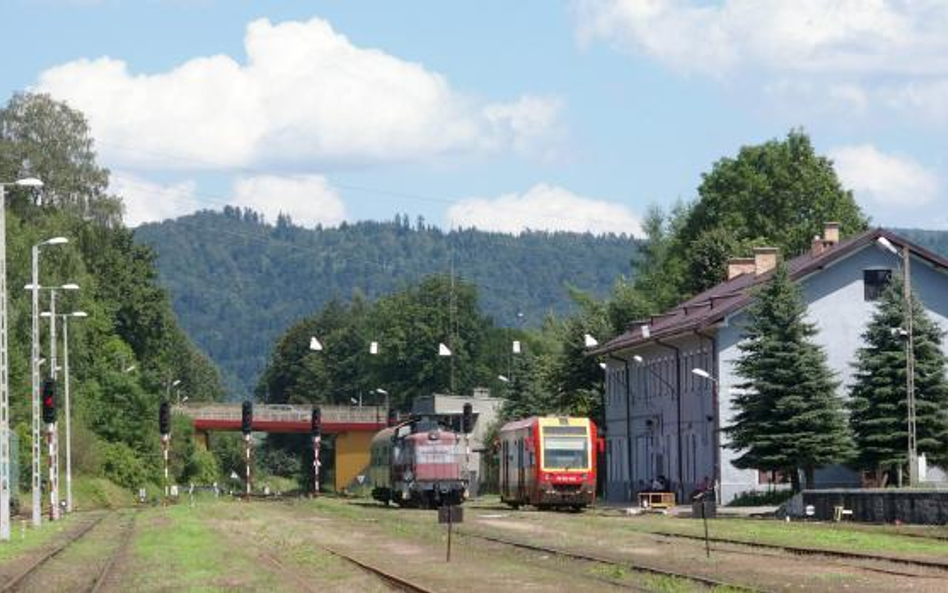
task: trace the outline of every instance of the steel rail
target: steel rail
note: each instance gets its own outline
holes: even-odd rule
[[[672,577],[699,583],[713,589],[717,587],[754,593],[763,593],[765,590],[745,585],[721,581],[708,577],[675,571],[637,563],[629,560],[615,560],[592,555],[509,540],[493,536],[487,536],[459,530],[457,533],[463,537],[470,537],[532,551],[545,553],[573,559],[630,569],[660,576]]]
[[[374,575],[391,587],[396,590],[405,591],[409,593],[434,593],[431,590],[416,584],[408,580],[378,568],[337,550],[326,546],[318,546],[333,555],[359,567],[364,570]]]
[[[715,543],[749,546],[768,549],[779,550],[792,554],[811,556],[822,556],[854,560],[861,560],[875,562],[884,562],[948,571],[948,563],[911,558],[853,552],[820,548],[811,548],[754,542],[716,537],[709,537],[708,541]],[[636,533],[643,533],[668,538],[677,538],[704,541],[705,537],[696,535],[666,533],[651,531],[639,531]]]
[[[261,556],[283,574],[289,574],[295,581],[299,589],[316,593],[322,590],[321,589],[313,585],[293,571],[287,569],[285,565],[278,559],[269,553],[263,552]]]
[[[126,524],[118,543],[115,547],[104,565],[97,575],[91,586],[88,590],[91,593],[98,593],[107,581],[115,564],[116,559],[122,551],[126,549],[131,539],[134,529],[137,516],[137,510],[130,518]]]
[[[90,522],[54,548],[38,558],[17,575],[0,586],[0,593],[15,590],[37,570],[62,552],[68,547],[84,536],[97,526],[107,517],[111,514],[107,512]]]

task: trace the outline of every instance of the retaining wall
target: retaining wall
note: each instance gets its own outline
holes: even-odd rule
[[[909,524],[948,524],[948,490],[926,490],[916,489],[908,490],[886,489],[828,489],[826,490],[807,490],[802,492],[803,506],[813,505],[816,514],[811,518],[830,521],[834,519],[834,507],[839,506],[853,511],[849,520],[876,523],[892,523],[898,521]]]

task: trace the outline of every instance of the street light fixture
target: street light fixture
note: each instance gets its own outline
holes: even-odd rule
[[[40,377],[39,360],[40,356],[39,333],[39,292],[40,288],[39,273],[39,256],[42,247],[66,244],[68,239],[60,236],[48,239],[32,246],[31,251],[31,283],[25,288],[31,291],[32,310],[31,315],[31,335],[32,443],[32,523],[34,527],[39,527],[41,523],[41,470],[40,466],[41,450],[40,401],[39,393],[40,387]],[[36,184],[36,180],[29,180],[27,187],[42,187]],[[0,316],[5,318],[5,299],[0,299],[4,301],[2,306],[3,310]],[[6,354],[5,349],[2,355],[5,359]]]
[[[894,255],[901,256],[901,269],[903,278],[904,327],[896,330],[900,335],[904,335],[906,354],[906,399],[907,407],[909,486],[914,488],[919,482],[917,438],[916,398],[914,380],[915,371],[913,323],[913,303],[911,287],[910,264],[910,250],[904,244],[901,249],[896,248],[886,236],[881,236],[876,239],[877,244]],[[901,469],[898,476],[901,487]]]
[[[23,178],[7,183],[0,183],[0,540],[7,541],[11,540],[10,505],[11,486],[10,463],[9,385],[8,344],[8,322],[6,268],[5,190],[7,186],[30,188],[43,188],[43,182],[36,178]],[[37,405],[34,408],[34,420],[38,411],[38,386],[34,385],[33,398]],[[34,523],[38,524],[38,514],[34,509]],[[38,473],[34,477],[34,487],[38,480]],[[34,504],[37,500],[38,493],[34,493]],[[37,441],[34,434],[34,448]]]
[[[509,383],[510,381],[511,380],[507,377],[503,375],[497,375],[497,379],[504,383]]]

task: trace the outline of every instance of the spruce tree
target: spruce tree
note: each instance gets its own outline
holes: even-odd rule
[[[857,460],[860,468],[877,471],[895,471],[907,463],[908,438],[906,376],[906,340],[899,330],[905,326],[905,306],[903,277],[896,275],[880,296],[875,312],[862,336],[865,345],[857,352],[853,385],[850,390],[850,422],[859,452]],[[913,294],[913,340],[914,346],[917,450],[931,461],[942,465],[948,462],[948,384],[945,373],[946,359],[940,346],[945,333],[928,316],[922,303]]]
[[[725,429],[730,438],[729,447],[741,453],[735,462],[738,467],[790,473],[795,490],[799,488],[798,470],[804,470],[807,487],[813,487],[813,475],[816,468],[847,460],[854,452],[841,401],[836,393],[839,383],[829,368],[822,348],[812,342],[818,328],[803,320],[806,310],[800,290],[789,278],[786,265],[781,261],[770,279],[757,293],[755,302],[748,309],[749,320],[740,347],[741,355],[735,364],[737,374],[745,381],[737,386],[741,391],[734,399],[735,415],[733,423]]]

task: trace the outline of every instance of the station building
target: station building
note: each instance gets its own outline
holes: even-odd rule
[[[590,351],[606,364],[605,407],[605,499],[614,502],[632,501],[657,478],[663,475],[682,499],[706,479],[714,483],[719,501],[725,504],[744,491],[766,490],[771,474],[733,466],[737,453],[728,448],[722,428],[731,424],[734,414],[732,400],[741,381],[733,372],[753,290],[769,278],[779,255],[774,248],[757,248],[753,257],[728,261],[728,280],[661,314],[630,324],[626,332]],[[875,309],[874,302],[893,273],[900,268],[901,257],[884,247],[885,241],[899,250],[909,249],[911,286],[931,318],[944,329],[948,329],[948,261],[884,229],[870,230],[840,242],[838,224],[828,222],[821,237],[814,238],[810,251],[787,262],[791,279],[801,286],[807,308],[807,319],[819,328],[815,339],[825,350],[829,365],[841,382],[839,397],[845,397],[851,383],[856,352],[862,345],[862,335]],[[817,487],[859,487],[862,478],[849,468],[834,466],[816,471]],[[925,467],[922,459],[920,477],[923,482],[945,482],[945,473],[939,468]],[[705,370],[712,380],[694,374],[693,369]],[[948,343],[941,344],[948,355]]]

